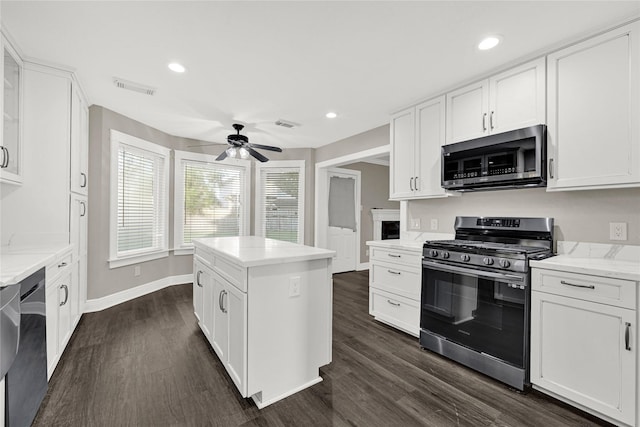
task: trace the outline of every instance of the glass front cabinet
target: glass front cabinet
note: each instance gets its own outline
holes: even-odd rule
[[[22,181],[22,104],[23,82],[23,64],[16,52],[6,39],[2,36],[2,62],[3,92],[2,101],[3,123],[0,136],[0,181],[19,185]]]

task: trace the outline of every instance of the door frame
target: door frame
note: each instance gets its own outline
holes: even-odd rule
[[[314,204],[315,208],[314,229],[314,246],[322,248],[326,248],[328,239],[328,210],[318,208],[328,201],[328,169],[335,168],[357,162],[375,158],[381,155],[390,153],[390,144],[385,145],[320,162],[315,164],[315,179]],[[360,258],[360,236],[358,227],[357,243],[356,248],[357,252],[356,257],[356,270],[359,271],[368,269],[368,263],[361,263]],[[361,199],[357,205],[361,206]]]

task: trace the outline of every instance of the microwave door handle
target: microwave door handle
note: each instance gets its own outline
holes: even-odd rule
[[[499,279],[523,282],[523,277],[521,276],[502,273],[496,273],[479,270],[463,267],[453,266],[427,260],[423,260],[422,263],[423,267],[431,268],[437,270],[448,272],[464,274],[480,277],[485,277],[495,279]]]

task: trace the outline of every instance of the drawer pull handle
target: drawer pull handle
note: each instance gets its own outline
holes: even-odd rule
[[[395,306],[399,307],[402,304],[393,302],[392,301],[388,299],[387,302],[392,305]]]
[[[401,255],[392,254],[388,254],[389,257],[397,258],[401,258]]]
[[[595,289],[595,286],[593,285],[586,285],[576,284],[564,281],[562,279],[560,283],[564,285],[576,287],[580,288]]]
[[[58,305],[63,306],[68,302],[69,294],[68,286],[63,284],[63,285],[60,286],[60,289],[64,289],[65,293],[65,300]]]
[[[202,288],[203,286],[200,281],[200,277],[202,273],[202,271],[198,270],[197,273],[196,278],[196,282],[197,286],[198,286]]]
[[[390,270],[387,271],[390,273],[396,275],[401,275],[401,272]]]
[[[67,263],[65,262],[61,262],[63,263],[58,264],[58,268],[61,268],[67,266]]]
[[[630,340],[630,331],[631,325],[628,321],[624,324],[626,325],[625,330],[625,348],[627,351],[631,351]]]

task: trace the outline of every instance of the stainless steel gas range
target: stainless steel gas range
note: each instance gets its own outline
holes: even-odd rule
[[[529,385],[530,283],[529,260],[553,256],[553,218],[473,217],[457,217],[455,223],[455,240],[425,242],[423,248],[421,309],[420,320],[420,345],[521,390]]]

